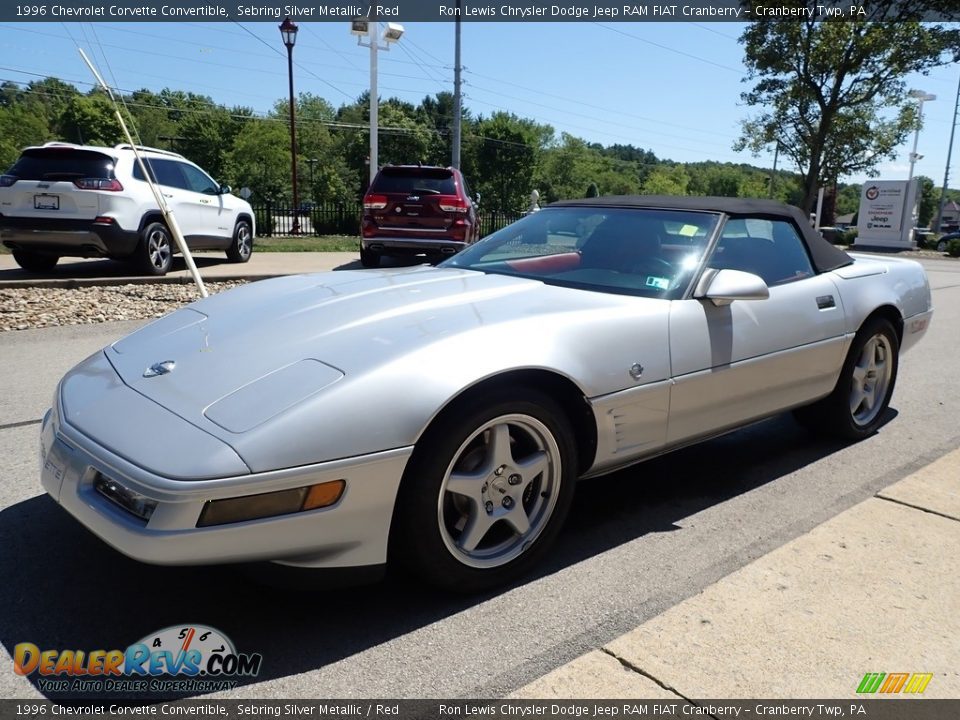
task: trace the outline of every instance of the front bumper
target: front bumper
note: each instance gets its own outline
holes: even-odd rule
[[[924,335],[929,327],[934,312],[932,308],[928,310],[914,315],[904,319],[903,334],[900,349],[901,353],[905,352],[915,346]]]
[[[341,568],[385,564],[391,518],[398,487],[412,448],[403,448],[297,468],[208,480],[175,480],[157,476],[112,453],[61,420],[59,403],[44,417],[41,433],[40,467],[43,487],[61,506],[106,543],[126,555],[142,562],[165,565],[183,565],[267,561],[302,567]],[[250,521],[200,528],[195,526],[206,501],[282,490],[343,478],[347,486],[341,499],[331,507]],[[144,521],[96,491],[93,485],[98,473],[157,503],[149,521]]]

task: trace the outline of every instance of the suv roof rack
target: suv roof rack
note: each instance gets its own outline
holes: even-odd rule
[[[82,146],[72,143],[61,141],[50,141],[45,143],[44,143],[42,147],[82,147]]]
[[[127,143],[119,144],[114,147],[115,150],[134,150],[148,152],[186,159],[183,155],[175,152],[151,147],[138,145],[134,146]]]

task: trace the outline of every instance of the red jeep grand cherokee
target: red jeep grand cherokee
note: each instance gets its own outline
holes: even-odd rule
[[[364,198],[361,228],[361,262],[364,267],[378,267],[382,255],[407,255],[426,254],[432,259],[456,253],[480,237],[475,206],[461,172],[453,168],[412,165],[388,166],[381,168]]]

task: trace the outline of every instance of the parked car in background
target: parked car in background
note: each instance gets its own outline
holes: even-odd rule
[[[133,262],[142,274],[163,275],[171,269],[176,244],[130,145],[122,144],[112,148],[54,142],[24,149],[18,160],[0,179],[0,241],[12,250],[14,258],[23,269],[42,273],[53,269],[60,257],[104,257]],[[138,146],[139,153],[147,165],[192,250],[223,250],[232,262],[247,262],[253,250],[255,223],[252,207],[180,154]]]
[[[364,196],[361,229],[361,262],[364,267],[378,267],[381,256],[425,255],[432,259],[454,254],[479,239],[479,228],[476,206],[462,173],[455,168],[415,165],[387,165],[380,170]]]
[[[948,251],[951,241],[960,239],[960,232],[953,232],[941,236],[938,240],[936,247],[937,251],[942,252]]]
[[[199,564],[269,560],[294,567],[381,570],[390,559],[436,585],[461,591],[483,590],[521,576],[549,551],[572,504],[575,484],[790,409],[805,426],[848,440],[864,439],[886,423],[901,354],[922,339],[932,316],[930,287],[921,264],[907,259],[849,255],[821,238],[801,211],[769,200],[682,197],[604,197],[555,203],[494,233],[440,264],[395,271],[343,271],[266,280],[208,297],[152,323],[86,359],[62,379],[40,429],[42,486],[67,511],[112,546],[141,561],[163,564]]]

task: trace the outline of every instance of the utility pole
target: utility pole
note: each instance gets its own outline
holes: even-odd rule
[[[776,176],[779,147],[780,144],[778,140],[776,143],[773,164],[772,172],[769,185],[769,198],[773,199],[774,195],[774,188]]]
[[[958,81],[958,86],[948,148],[944,178],[937,215],[936,232],[940,232],[942,227],[942,215],[944,209],[949,180],[949,175],[953,143],[957,121],[958,111],[960,108],[960,81]]]
[[[461,118],[462,112],[461,83],[461,23],[460,16],[461,0],[456,0],[455,41],[454,95],[452,137],[452,166],[456,169],[460,169],[461,161]]]

